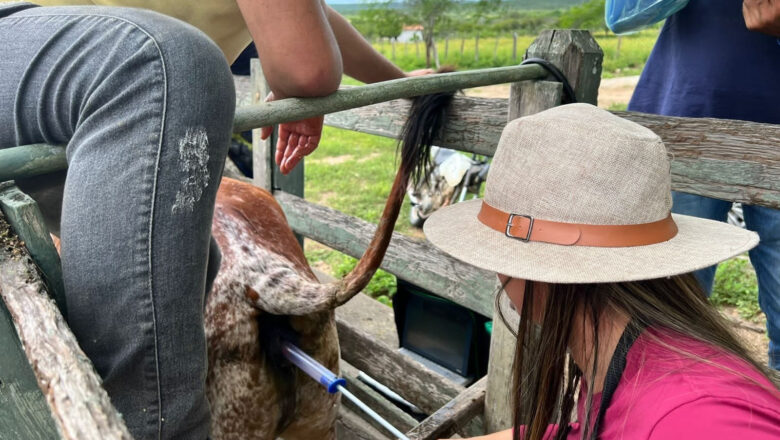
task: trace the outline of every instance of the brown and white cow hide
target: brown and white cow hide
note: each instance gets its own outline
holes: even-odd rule
[[[279,435],[286,440],[305,439],[335,439],[334,424],[338,408],[338,397],[327,393],[324,387],[268,352],[277,334],[267,334],[288,326],[296,334],[299,347],[333,371],[338,371],[339,349],[334,316],[336,299],[335,286],[318,283],[279,205],[268,192],[248,184],[224,178],[217,196],[212,232],[223,253],[222,264],[207,301],[205,315],[209,354],[209,369],[207,384],[213,419],[212,438],[216,440],[247,439],[274,439]]]

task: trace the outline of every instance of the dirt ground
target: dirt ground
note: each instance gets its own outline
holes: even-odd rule
[[[603,79],[599,89],[599,106],[603,108],[608,108],[614,104],[627,104],[639,79],[639,76],[631,76],[615,78]],[[495,98],[508,98],[510,86],[506,84],[489,86],[470,89],[466,90],[466,95],[469,96]]]

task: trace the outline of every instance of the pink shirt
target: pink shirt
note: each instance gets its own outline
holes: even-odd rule
[[[638,440],[684,439],[689,440],[735,439],[740,440],[780,440],[780,392],[773,384],[745,362],[706,344],[669,332],[645,330],[629,350],[625,369],[603,421],[601,440],[625,439]],[[659,340],[719,364],[715,366],[679,354],[659,344],[648,333],[657,336]],[[574,423],[566,439],[573,440],[582,438],[580,423]],[[584,420],[584,395],[578,402],[578,420]],[[601,395],[595,394],[592,421],[596,416]],[[734,371],[724,371],[721,366]],[[755,384],[751,378],[763,386]]]

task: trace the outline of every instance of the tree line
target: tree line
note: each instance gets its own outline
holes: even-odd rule
[[[373,0],[367,4],[365,8],[348,17],[354,26],[365,36],[371,39],[381,38],[394,40],[400,36],[405,25],[422,25],[421,38],[425,45],[427,66],[438,65],[438,56],[435,41],[452,36],[492,37],[509,33],[524,35],[538,34],[544,28],[576,28],[607,31],[604,20],[604,0],[568,0],[568,4],[579,3],[566,9],[529,10],[518,7],[521,1],[501,0],[481,0],[475,1],[453,0],[406,0],[400,4],[393,0]]]

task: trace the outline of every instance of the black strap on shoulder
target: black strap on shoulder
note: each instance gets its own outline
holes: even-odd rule
[[[630,321],[624,330],[610,361],[605,379],[599,410],[591,433],[591,438],[595,440],[598,438],[600,429],[603,424],[605,413],[610,404],[624,371],[628,352],[644,328],[633,321]]]
[[[562,83],[563,87],[563,91],[562,104],[577,103],[577,98],[570,83],[566,77],[555,65],[548,61],[541,58],[528,58],[521,62],[521,65],[536,64],[541,66],[551,74],[558,81]]]

